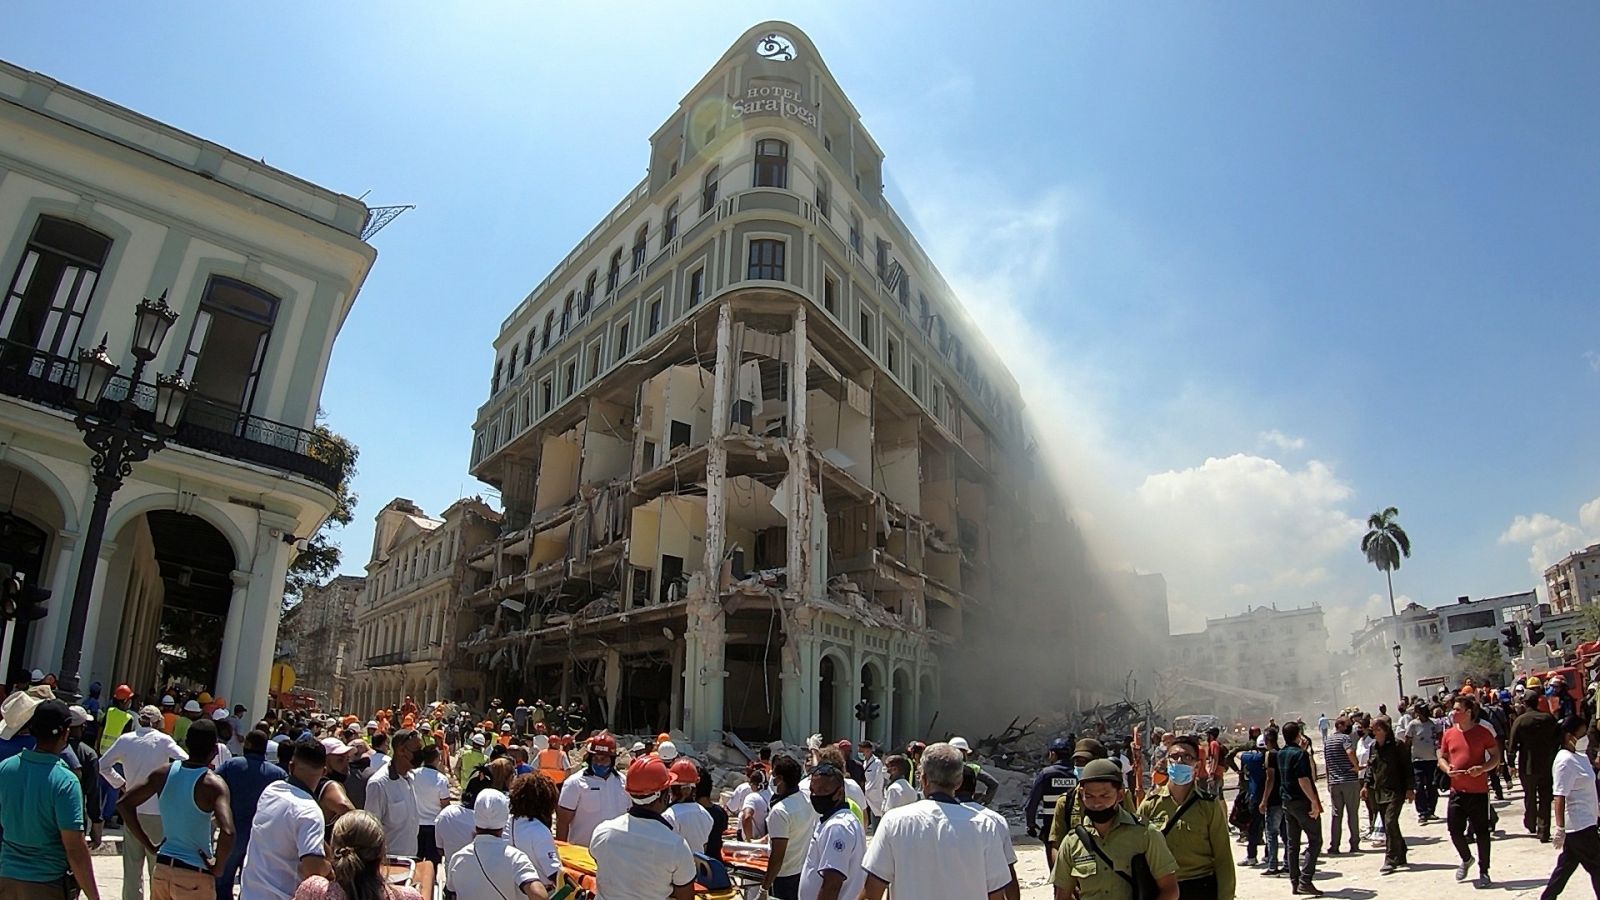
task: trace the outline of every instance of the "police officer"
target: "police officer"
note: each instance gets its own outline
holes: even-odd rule
[[[1058,737],[1047,743],[1047,763],[1036,775],[1025,808],[1025,818],[1027,834],[1035,838],[1049,835],[1050,823],[1056,803],[1063,794],[1076,787],[1077,778],[1068,754],[1071,745],[1066,738]],[[1046,845],[1047,868],[1054,865],[1053,847]]]
[[[1177,865],[1159,830],[1143,823],[1123,807],[1126,791],[1120,766],[1108,759],[1095,759],[1084,766],[1075,791],[1084,815],[1083,822],[1070,828],[1062,839],[1060,857],[1051,874],[1055,900],[1133,900],[1136,896],[1133,857],[1142,855],[1156,884],[1156,900],[1179,900]]]
[[[1062,844],[1062,839],[1072,828],[1084,821],[1084,810],[1076,800],[1076,787],[1066,790],[1058,799],[1053,809],[1046,847],[1047,854],[1053,854]],[[1100,741],[1092,738],[1085,738],[1077,741],[1073,751],[1073,770],[1081,783],[1083,767],[1096,760],[1106,760],[1120,772],[1122,767],[1109,760],[1109,752]],[[1131,796],[1125,792],[1122,798],[1123,806],[1130,815],[1135,811]]]

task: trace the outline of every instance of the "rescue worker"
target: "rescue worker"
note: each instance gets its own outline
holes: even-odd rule
[[[104,755],[116,739],[124,733],[133,729],[136,716],[132,709],[133,692],[127,684],[120,684],[114,689],[111,706],[104,709],[101,715],[97,750],[100,755]]]
[[[456,773],[458,782],[464,785],[474,770],[487,761],[487,757],[483,749],[487,746],[487,740],[482,733],[474,733],[457,759]]]
[[[588,846],[597,826],[601,823],[629,812],[629,797],[615,768],[617,746],[615,738],[607,732],[601,732],[589,740],[584,769],[568,777],[562,785],[556,820],[556,836],[558,840]],[[665,810],[668,802],[663,798],[656,815]]]
[[[570,764],[565,752],[557,747],[553,747],[548,736],[538,733],[532,739],[532,743],[536,750],[535,769],[549,778],[557,785],[563,784],[567,777]]]
[[[701,772],[693,760],[681,756],[673,761],[669,769],[673,777],[673,785],[668,789],[673,803],[663,812],[663,818],[685,841],[693,852],[709,854],[707,850],[715,824],[710,812],[698,802],[697,795]]]
[[[1053,852],[1062,846],[1063,836],[1074,827],[1084,821],[1084,809],[1076,801],[1076,787],[1066,790],[1058,799],[1054,807],[1046,843],[1047,852]],[[1073,753],[1073,769],[1081,784],[1082,771],[1091,761],[1104,760],[1110,762],[1108,751],[1098,739],[1086,738],[1077,741]],[[1122,802],[1125,810],[1131,815],[1134,811],[1132,797],[1124,792]],[[1114,766],[1120,771],[1120,766],[1113,762]]]
[[[1180,898],[1184,900],[1233,900],[1236,892],[1236,876],[1229,837],[1226,809],[1219,798],[1199,787],[1198,767],[1202,758],[1200,740],[1191,734],[1174,738],[1167,756],[1167,783],[1154,789],[1138,808],[1138,817],[1160,831],[1176,864]]]
[[[596,866],[597,898],[659,897],[674,900],[693,900],[696,864],[688,845],[662,817],[668,805],[669,790],[677,780],[658,756],[644,755],[629,765],[625,801],[630,805],[626,812],[609,818],[592,829],[592,838],[585,836]],[[595,768],[595,742],[606,738],[610,743],[610,759],[615,760],[615,740],[603,733],[590,743],[590,768]],[[564,808],[558,811],[558,827],[564,832],[573,815]],[[570,786],[586,775],[578,774],[567,781]],[[604,777],[613,780],[614,772]],[[567,790],[563,787],[563,804]]]
[[[1046,764],[1036,775],[1025,808],[1026,833],[1034,838],[1049,834],[1051,817],[1056,803],[1064,793],[1076,787],[1077,778],[1069,756],[1070,745],[1065,737],[1057,737],[1048,742]],[[1047,869],[1054,865],[1054,848],[1046,843],[1045,853]]]
[[[197,699],[189,699],[183,706],[182,713],[173,720],[171,733],[174,739],[182,744],[191,725],[201,718],[203,714],[201,705]]]
[[[1055,900],[1133,900],[1136,896],[1132,866],[1134,856],[1142,855],[1157,885],[1156,900],[1179,900],[1178,867],[1160,831],[1139,821],[1123,804],[1126,793],[1121,767],[1107,759],[1094,759],[1084,766],[1074,793],[1080,796],[1085,823],[1072,826],[1062,838],[1060,858],[1051,875]]]
[[[964,737],[957,736],[952,738],[948,743],[962,753],[966,766],[973,771],[978,784],[982,786],[981,794],[975,792],[973,800],[985,806],[990,805],[999,787],[997,780],[982,769],[981,765],[971,759],[972,752],[968,743]]]

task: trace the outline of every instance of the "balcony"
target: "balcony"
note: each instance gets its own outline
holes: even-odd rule
[[[403,664],[411,661],[412,654],[408,649],[369,657],[364,661],[364,667],[370,669]]]
[[[170,443],[300,475],[335,492],[348,463],[342,446],[319,433],[233,410],[192,395],[180,424]],[[75,416],[74,391],[77,378],[77,361],[45,353],[13,341],[0,340],[0,394],[44,405]],[[118,375],[107,388],[105,403],[128,398],[130,386],[126,378]],[[133,399],[140,409],[151,410],[156,395],[151,384],[140,384]]]

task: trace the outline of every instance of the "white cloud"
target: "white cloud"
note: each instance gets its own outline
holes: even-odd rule
[[[1276,429],[1260,433],[1258,437],[1261,443],[1271,445],[1281,450],[1290,451],[1298,451],[1304,449],[1307,441],[1302,437],[1290,436]]]
[[[1534,575],[1542,579],[1545,569],[1572,551],[1600,541],[1600,496],[1578,507],[1577,523],[1571,523],[1542,512],[1516,516],[1498,539],[1501,545],[1527,545],[1529,552],[1529,568]]]
[[[1600,352],[1589,350],[1584,353],[1584,358],[1593,372],[1600,373]]]

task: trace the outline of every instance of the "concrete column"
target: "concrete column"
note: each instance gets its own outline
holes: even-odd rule
[[[781,686],[781,736],[785,743],[802,744],[812,731],[820,713],[817,672],[818,641],[810,632],[797,630],[785,634],[786,644],[780,678]]]
[[[685,726],[684,717],[684,692],[687,646],[686,642],[672,645],[672,666],[670,702],[670,722],[682,730]]]
[[[723,729],[726,637],[726,617],[722,606],[720,578],[725,545],[727,447],[725,441],[730,419],[730,375],[736,364],[731,337],[731,306],[724,302],[718,310],[717,347],[713,385],[713,400],[707,458],[707,517],[702,574],[698,590],[691,586],[687,606],[686,651],[695,650],[688,658],[695,661],[687,670],[688,686],[685,697],[685,727],[695,743],[708,742]]]
[[[243,570],[233,570],[230,574],[233,586],[223,634],[215,694],[228,698],[231,704],[244,701],[235,700],[235,672],[228,662],[236,657],[248,601],[248,588],[252,579],[251,573]]]
[[[604,681],[607,726],[614,731],[618,726],[616,710],[620,699],[622,664],[620,651],[608,649],[605,658],[606,667]]]
[[[284,517],[262,513],[257,527],[253,546],[247,550],[256,561],[244,598],[245,609],[231,667],[233,674],[231,702],[244,704],[253,711],[266,709],[268,682],[275,648],[284,580],[291,548],[271,532],[292,530],[294,522]],[[220,666],[229,668],[229,660],[224,658]]]
[[[787,576],[789,593],[799,599],[820,599],[812,596],[812,553],[811,528],[813,517],[813,488],[809,449],[808,400],[805,387],[808,364],[807,313],[803,305],[796,308],[793,317],[793,363],[790,374],[791,430],[786,449],[789,462],[788,482],[790,486],[788,533]]]

